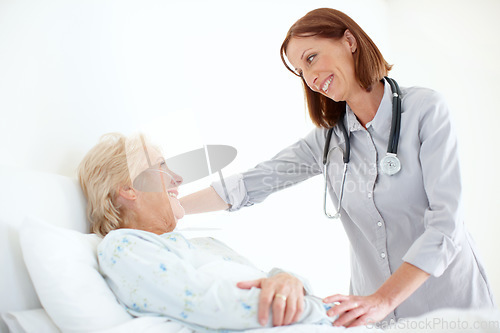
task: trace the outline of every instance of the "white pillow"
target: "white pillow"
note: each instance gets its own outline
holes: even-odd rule
[[[32,217],[27,217],[20,229],[20,241],[24,259],[36,291],[42,305],[57,326],[64,332],[85,332],[101,330],[111,328],[133,319],[118,302],[98,270],[96,249],[102,238],[94,234],[83,234],[73,230],[60,228],[49,224]]]
[[[44,309],[35,309],[33,310],[19,311],[3,313],[1,315],[2,318],[7,325],[10,333],[60,333],[60,331],[49,317]]]

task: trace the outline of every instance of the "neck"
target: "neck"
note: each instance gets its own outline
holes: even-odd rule
[[[168,232],[172,232],[175,228],[176,223],[171,220],[175,218],[172,215],[171,219],[160,216],[151,212],[155,210],[149,210],[147,211],[133,211],[128,214],[125,225],[125,228],[136,229],[142,230],[154,233],[160,235]]]
[[[374,118],[379,107],[384,93],[384,82],[377,82],[372,88],[369,92],[362,88],[358,91],[347,101],[346,101],[349,106],[356,116],[359,122],[366,128],[366,124]]]

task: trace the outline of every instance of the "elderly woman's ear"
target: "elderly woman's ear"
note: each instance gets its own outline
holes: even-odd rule
[[[127,205],[127,202],[135,201],[137,198],[137,193],[136,191],[133,187],[126,185],[125,186],[121,186],[118,191],[117,201],[122,205]]]

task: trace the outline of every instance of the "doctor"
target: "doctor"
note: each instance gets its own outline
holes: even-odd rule
[[[226,179],[228,203],[221,183],[180,199],[187,213],[226,209],[233,211],[263,201],[267,196],[294,183],[325,173],[330,198],[338,208],[341,220],[351,243],[351,276],[350,295],[330,295],[323,301],[340,303],[327,312],[331,316],[340,315],[333,325],[355,326],[377,321],[417,316],[435,309],[447,307],[464,308],[494,307],[491,290],[475,246],[464,225],[462,207],[462,190],[456,137],[450,119],[450,112],[442,96],[429,89],[415,87],[398,89],[396,82],[384,78],[391,69],[374,43],[350,17],[334,9],[323,8],[311,11],[295,23],[289,30],[281,48],[282,59],[286,67],[303,80],[310,117],[317,127],[305,137],[254,168]],[[273,325],[282,325],[294,321],[301,310],[303,291],[296,281],[282,280],[247,281],[239,284],[241,288],[262,287],[259,318],[266,323],[269,306],[274,310]]]

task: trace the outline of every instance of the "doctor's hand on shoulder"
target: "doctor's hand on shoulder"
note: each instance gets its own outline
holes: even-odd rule
[[[237,286],[242,289],[261,288],[259,303],[258,318],[260,325],[265,326],[268,322],[269,310],[272,309],[273,316],[272,321],[273,326],[289,325],[298,321],[304,309],[304,287],[302,283],[299,279],[288,273],[282,272],[270,277],[256,280],[239,282]]]

